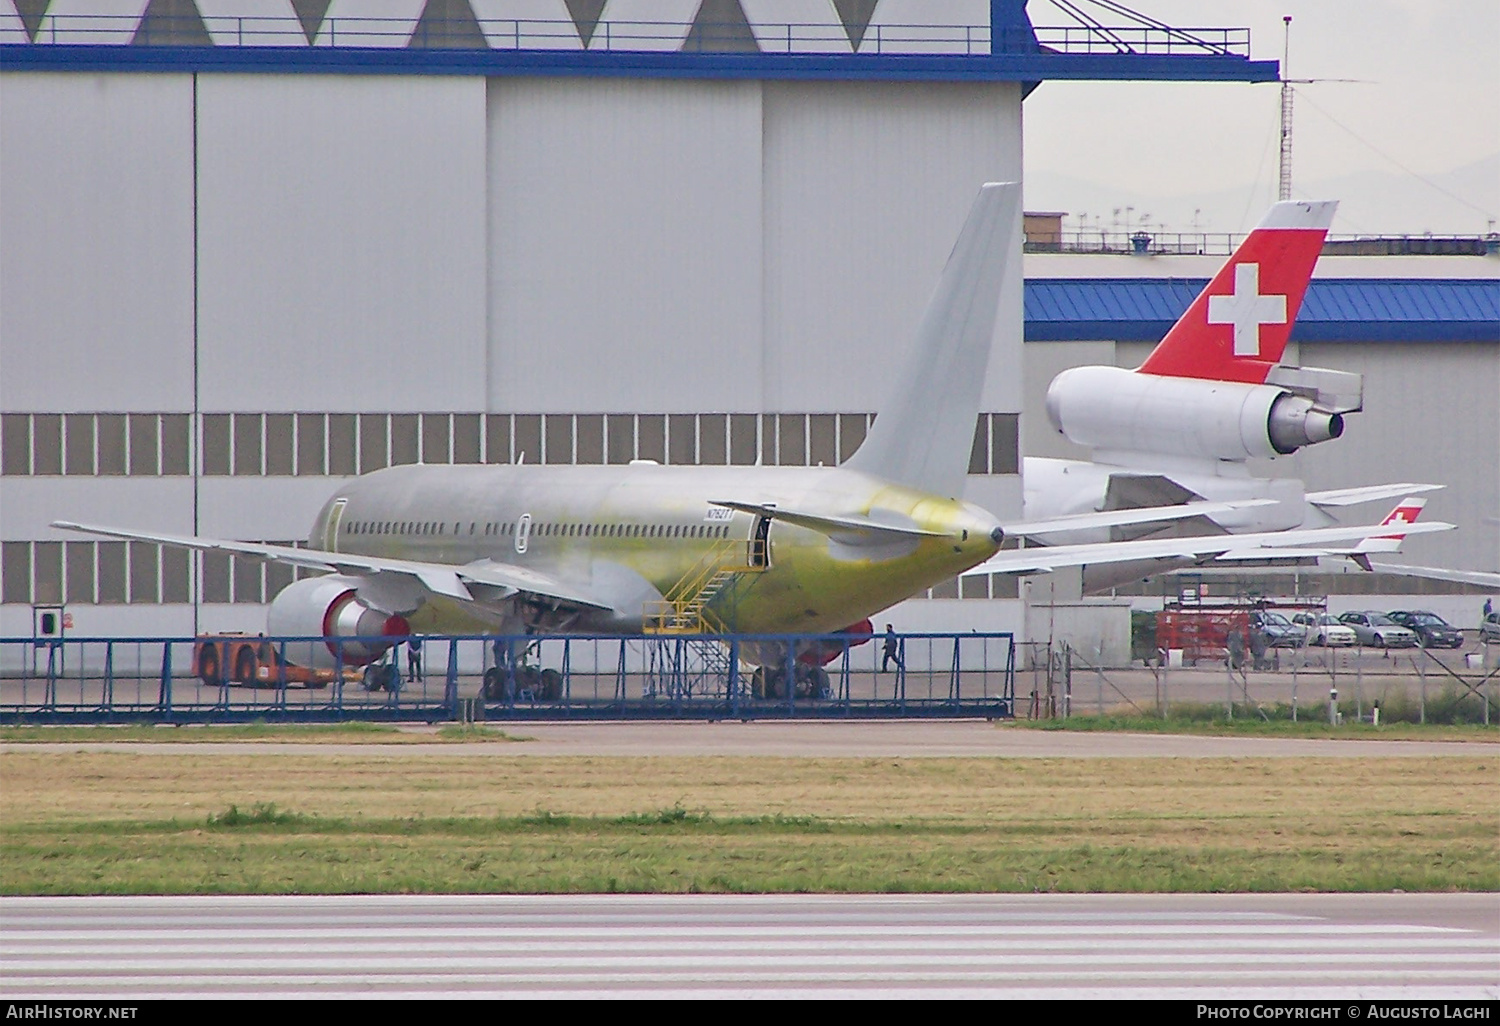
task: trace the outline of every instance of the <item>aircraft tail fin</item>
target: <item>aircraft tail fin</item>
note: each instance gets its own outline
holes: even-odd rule
[[[1137,370],[1144,374],[1263,384],[1270,369],[1280,361],[1337,206],[1337,201],[1282,201],[1275,204]]]
[[[927,492],[956,497],[962,492],[992,343],[1002,281],[1021,226],[1019,183],[990,183],[981,187],[922,319],[913,348],[902,365],[892,394],[881,408],[869,435],[844,466]]]
[[[1406,534],[1397,534],[1377,536],[1364,539],[1353,549],[1353,555],[1357,558],[1373,552],[1386,553],[1399,551]],[[1384,524],[1414,524],[1425,506],[1426,500],[1418,497],[1406,497],[1379,523]]]

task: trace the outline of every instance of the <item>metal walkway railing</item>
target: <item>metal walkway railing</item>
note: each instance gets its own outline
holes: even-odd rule
[[[1011,634],[904,634],[895,669],[882,671],[881,646],[854,635],[594,636],[419,637],[416,661],[401,644],[370,666],[336,665],[326,679],[303,682],[291,671],[245,672],[215,662],[207,673],[192,638],[0,639],[0,723],[177,723],[503,720],[965,717],[1006,718],[1013,716],[1015,645]],[[324,644],[323,638],[255,638],[255,644],[278,652],[277,665],[285,665],[285,654]],[[349,647],[378,639],[344,639]]]

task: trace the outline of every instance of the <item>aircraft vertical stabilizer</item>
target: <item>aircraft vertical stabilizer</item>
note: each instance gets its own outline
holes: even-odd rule
[[[921,321],[914,347],[900,368],[894,391],[882,407],[867,439],[844,466],[923,491],[955,497],[962,493],[991,348],[1000,291],[1008,260],[1016,250],[1021,221],[1019,183],[989,183],[981,188]]]
[[[1333,201],[1286,201],[1275,204],[1138,369],[1146,374],[1261,384],[1282,357],[1338,203]]]

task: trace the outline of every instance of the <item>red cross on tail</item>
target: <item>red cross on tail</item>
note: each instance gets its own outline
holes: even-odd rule
[[[1337,205],[1332,201],[1276,203],[1138,369],[1148,374],[1261,384],[1282,356]]]

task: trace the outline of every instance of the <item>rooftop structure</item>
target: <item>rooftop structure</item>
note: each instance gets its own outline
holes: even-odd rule
[[[11,70],[269,71],[793,79],[868,79],[1037,82],[1047,79],[1220,81],[1275,81],[1279,63],[1251,60],[1248,28],[1179,28],[1100,0],[1046,3],[1042,24],[1035,24],[1024,0],[960,0],[917,7],[879,0],[366,0],[159,0],[123,5],[116,0],[9,0],[0,7],[0,60]]]

